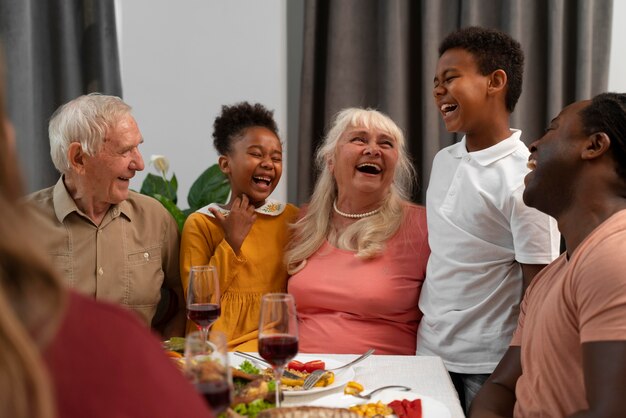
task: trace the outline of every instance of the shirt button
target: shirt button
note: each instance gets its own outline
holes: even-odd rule
[[[120,215],[119,214],[119,209],[117,208],[116,207],[113,211],[113,215],[116,216]]]
[[[144,259],[147,261],[148,261],[150,257],[148,252],[145,252],[143,255]]]
[[[99,267],[98,271],[98,275],[102,276],[104,273],[104,271],[102,267]]]
[[[468,155],[466,156],[465,157],[465,161],[469,162],[471,159],[472,158]]]

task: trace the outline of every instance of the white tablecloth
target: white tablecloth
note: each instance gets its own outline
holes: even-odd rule
[[[433,398],[445,404],[451,412],[452,418],[461,418],[465,416],[463,412],[456,392],[441,358],[433,356],[407,356],[373,355],[354,366],[356,375],[355,380],[363,385],[366,391],[382,386],[396,384],[411,387],[414,392]],[[285,397],[284,406],[305,404],[321,397],[338,392],[342,392],[343,388],[339,388],[312,395],[292,397]],[[334,359],[342,363],[346,363],[355,358],[355,355],[319,354],[319,359]]]

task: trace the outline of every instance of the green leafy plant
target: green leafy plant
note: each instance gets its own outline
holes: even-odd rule
[[[172,214],[181,232],[187,217],[196,210],[212,203],[225,203],[230,191],[230,185],[226,176],[222,173],[217,164],[213,164],[200,175],[191,186],[187,199],[189,208],[181,209],[177,204],[178,181],[174,173],[168,181],[167,174],[169,167],[169,161],[163,155],[152,155],[150,163],[160,175],[149,173],[144,180],[141,187],[140,193],[150,196],[158,200]]]

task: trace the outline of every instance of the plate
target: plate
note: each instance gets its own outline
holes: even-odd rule
[[[415,392],[391,390],[385,390],[374,395],[370,401],[341,393],[330,394],[317,399],[309,403],[310,406],[317,406],[341,408],[347,408],[353,405],[369,403],[375,403],[379,401],[387,404],[395,400],[404,400],[402,399],[412,400],[420,398],[422,401],[423,418],[451,418],[451,414],[448,408],[441,402],[427,396],[422,395]]]
[[[354,380],[355,372],[352,366],[335,372],[335,379],[332,384],[324,387],[317,387],[304,391],[283,391],[284,396],[288,397],[295,396],[301,396],[310,395],[331,390],[337,388],[342,387],[351,380]],[[346,363],[331,359],[325,359],[319,356],[301,354],[303,355],[297,355],[294,360],[297,360],[304,363],[314,360],[321,360],[325,362],[327,369],[330,369],[341,366]],[[229,358],[232,366],[236,368],[245,360],[244,358],[231,354]]]

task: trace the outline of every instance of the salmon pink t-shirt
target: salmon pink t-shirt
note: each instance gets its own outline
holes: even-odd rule
[[[388,240],[384,252],[376,258],[364,260],[356,257],[354,252],[338,249],[325,242],[319,250],[308,259],[305,267],[289,279],[288,290],[295,298],[299,321],[299,351],[306,353],[361,353],[370,348],[375,348],[375,354],[415,354],[417,328],[422,315],[418,307],[418,301],[425,274],[429,252],[425,208],[408,204],[405,208],[405,219],[397,233]]]
[[[626,251],[626,210],[622,210],[608,219],[593,231],[574,251],[569,260],[564,254],[537,275],[528,289],[522,304],[518,327],[513,336],[511,346],[521,346],[522,374],[517,382],[514,417],[563,417],[588,408],[585,386],[582,353],[582,344],[603,341],[626,341],[626,266],[624,255]]]

